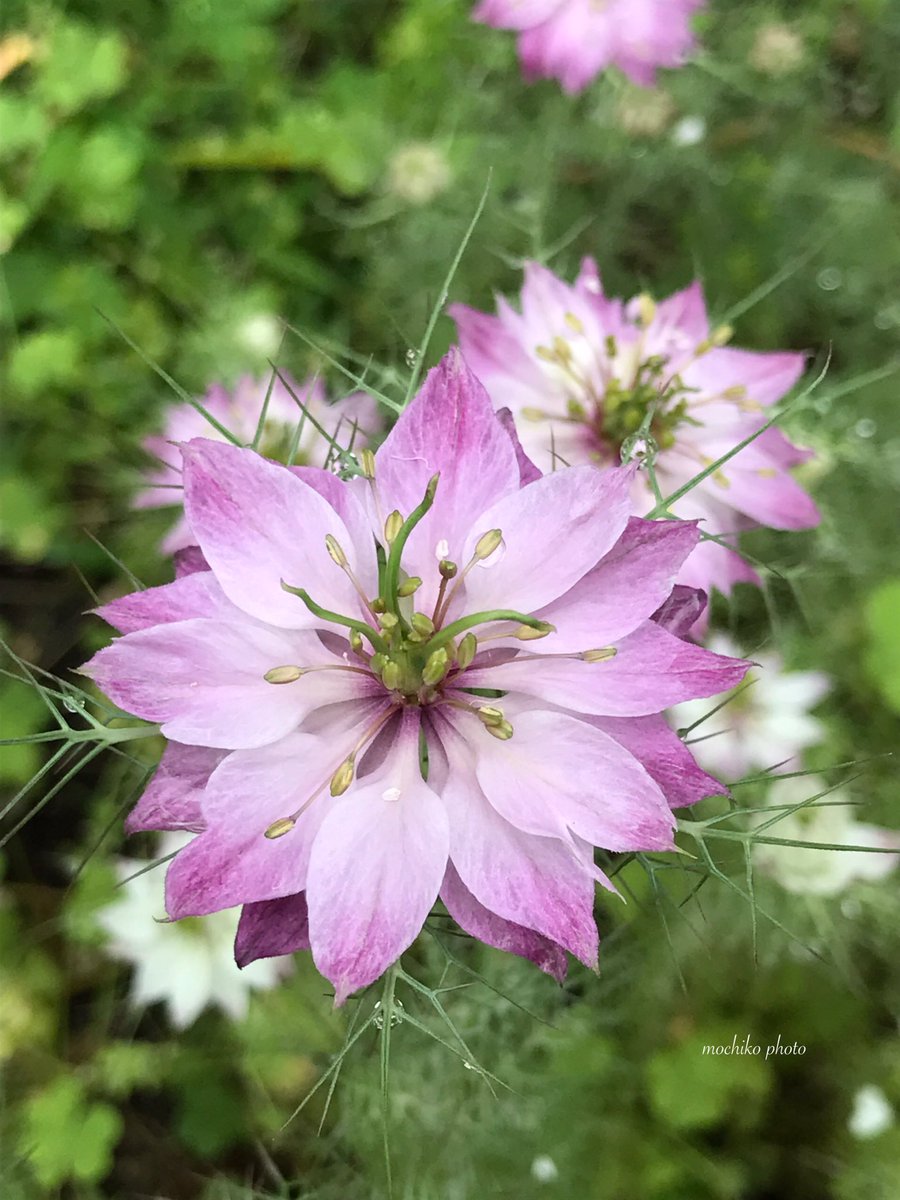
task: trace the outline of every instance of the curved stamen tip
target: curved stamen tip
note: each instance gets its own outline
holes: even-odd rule
[[[454,578],[458,572],[458,568],[457,564],[443,557],[439,563],[439,573],[444,580],[450,580]]]
[[[370,449],[363,449],[358,454],[358,460],[364,477],[370,480],[375,480],[375,455]]]
[[[461,670],[465,670],[472,662],[477,652],[478,644],[476,634],[469,632],[460,641],[456,657],[457,665]]]
[[[292,665],[284,665],[275,667],[266,672],[263,677],[265,681],[271,684],[286,684],[291,683],[299,679],[304,673],[302,668]]]
[[[288,816],[277,820],[270,825],[265,831],[264,836],[268,839],[273,840],[282,837],[291,831],[295,827],[296,821]]]
[[[338,566],[343,568],[349,564],[346,555],[337,540],[332,534],[327,534],[325,538],[325,543],[327,551],[333,562]]]
[[[440,471],[434,474],[429,481],[424,494],[424,500],[429,504],[433,501],[440,479]]]
[[[514,732],[513,727],[507,720],[503,719],[495,724],[491,724],[485,723],[485,728],[488,733],[499,740],[508,740],[512,737]]]
[[[386,519],[384,529],[384,534],[386,542],[390,545],[395,541],[404,523],[402,515],[399,510],[395,510],[390,513]]]
[[[617,654],[617,649],[613,647],[602,648],[589,650],[582,652],[581,658],[588,663],[594,663],[606,661],[613,659]]]
[[[504,715],[501,709],[491,706],[481,706],[476,710],[479,718],[485,726],[490,727],[498,726],[504,722]]]
[[[421,577],[416,576],[411,576],[398,587],[397,592],[398,597],[405,598],[413,595],[423,583]]]
[[[447,672],[449,665],[449,657],[445,648],[439,648],[430,655],[422,671],[422,681],[427,686],[434,686],[442,680]]]
[[[478,540],[475,547],[473,558],[478,561],[482,561],[486,559],[496,551],[502,542],[502,531],[499,529],[492,529],[481,536]]]
[[[552,624],[548,622],[538,622],[534,626],[522,625],[510,636],[522,641],[535,640],[541,639],[556,631],[556,627]]]

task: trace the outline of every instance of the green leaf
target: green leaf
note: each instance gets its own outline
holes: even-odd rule
[[[868,642],[864,654],[865,667],[872,681],[881,693],[884,700],[894,711],[900,713],[900,619],[900,579],[894,579],[882,585],[870,594],[865,605],[865,620],[868,636]]]
[[[91,1101],[82,1082],[71,1074],[59,1078],[43,1091],[26,1102],[24,1109],[24,1124],[20,1136],[20,1150],[30,1161],[32,1170],[39,1183],[46,1187],[57,1187],[67,1181],[98,1183],[108,1172],[112,1163],[112,1154],[123,1128],[122,1118],[111,1105]]]
[[[50,36],[46,57],[40,62],[34,92],[52,113],[63,115],[77,111],[93,100],[109,97],[121,89],[126,79],[126,42],[117,32],[97,30],[75,22],[67,22],[58,24]]]

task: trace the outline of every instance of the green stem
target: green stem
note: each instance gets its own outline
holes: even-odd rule
[[[422,501],[405,520],[391,546],[385,570],[383,598],[387,611],[398,613],[398,602],[397,591],[399,584],[399,576],[402,554],[411,532],[432,507],[439,480],[439,474],[435,474],[429,481]]]
[[[309,610],[315,615],[328,622],[337,624],[356,631],[368,639],[376,650],[385,654],[389,652],[388,643],[373,628],[366,623],[331,611],[324,608],[313,601],[305,589],[292,587],[282,580],[281,585],[283,590],[300,598]]]
[[[459,635],[478,625],[498,621],[513,621],[534,629],[545,629],[548,633],[553,631],[555,627],[540,619],[511,610],[491,610],[477,613],[461,618],[442,629],[422,647],[424,653],[429,654],[447,644]]]

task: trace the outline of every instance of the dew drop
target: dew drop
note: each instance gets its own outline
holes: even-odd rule
[[[819,272],[816,282],[821,289],[827,291],[833,291],[839,288],[843,282],[843,273],[838,267],[828,267]]]
[[[393,803],[398,801],[401,795],[401,789],[397,787],[389,787],[383,791],[382,798],[384,801]]]
[[[876,432],[877,428],[875,421],[870,418],[862,418],[854,425],[854,431],[858,437],[865,439],[873,437]]]
[[[394,999],[393,1001],[390,1022],[390,1027],[394,1028],[402,1022],[404,1018],[404,1006],[400,1000]],[[377,1001],[374,1006],[374,1013],[373,1022],[377,1029],[383,1029],[384,1025],[384,1016],[381,1010],[382,1006],[381,1001]]]
[[[78,713],[83,711],[83,705],[72,697],[67,696],[62,699],[63,708],[70,713]]]
[[[655,462],[659,449],[655,440],[650,436],[633,435],[623,442],[620,453],[623,464],[635,462],[641,465]]]
[[[411,368],[415,366],[418,359],[418,354],[416,350],[409,348],[405,354],[405,362]]]

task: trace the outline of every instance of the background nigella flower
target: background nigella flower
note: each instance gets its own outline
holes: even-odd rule
[[[856,821],[849,794],[843,789],[830,790],[822,778],[806,775],[779,780],[769,788],[768,800],[771,805],[798,805],[821,794],[822,799],[785,815],[765,829],[766,836],[839,847],[870,847],[874,849],[816,849],[798,846],[755,843],[752,848],[753,864],[791,893],[826,896],[838,895],[858,880],[877,881],[892,873],[900,860],[900,840],[900,832]],[[757,817],[757,823],[772,818]]]
[[[592,848],[674,850],[672,809],[723,789],[695,763],[660,713],[666,706],[733,687],[747,666],[680,640],[658,621],[678,622],[685,597],[671,594],[674,578],[699,536],[694,524],[630,519],[634,469],[576,469],[540,476],[457,353],[450,354],[429,378],[359,479],[347,482],[317,468],[285,468],[241,448],[197,438],[183,447],[186,519],[209,568],[122,598],[100,612],[125,635],[95,656],[86,670],[123,709],[162,725],[170,750],[129,827],[193,829],[199,834],[171,863],[166,882],[166,909],[174,919],[245,905],[235,947],[239,963],[310,946],[318,969],[334,984],[337,1003],[378,977],[414,941],[438,896],[464,930],[563,977],[566,950],[595,967],[594,883],[610,884],[594,865]]]
[[[271,989],[290,968],[290,960],[272,959],[253,963],[243,972],[235,963],[233,948],[240,913],[234,910],[217,912],[205,921],[165,922],[164,871],[160,868],[134,875],[143,865],[132,859],[119,859],[116,870],[123,883],[117,901],[98,912],[96,921],[111,939],[107,948],[113,956],[134,965],[130,997],[136,1008],[162,1001],[175,1028],[186,1029],[206,1008],[217,1007],[234,1020],[242,1019],[248,1010],[251,991]],[[171,854],[190,842],[190,835],[169,832],[160,839],[157,849],[160,858]]]
[[[692,752],[704,768],[727,780],[733,781],[754,771],[767,770],[790,772],[797,769],[799,756],[807,749],[820,743],[825,737],[824,726],[810,713],[830,691],[832,681],[822,671],[785,671],[783,661],[775,652],[753,654],[755,663],[734,695],[718,711],[710,712],[715,706],[703,701],[689,701],[674,708],[671,715],[674,727],[685,729],[699,722],[689,735]],[[724,634],[716,633],[708,641],[709,648],[722,655],[738,655],[740,651],[734,642]]]
[[[635,84],[652,87],[658,67],[679,67],[694,44],[690,18],[705,0],[595,0],[481,0],[474,12],[474,19],[492,26],[517,31],[519,56],[527,79],[547,77],[559,79],[566,92],[578,92],[609,66],[618,66]]]
[[[279,376],[256,379],[246,374],[230,389],[215,383],[201,399],[205,410],[244,444],[253,442],[268,393],[269,397],[260,453],[275,459],[287,453],[299,424],[303,421],[295,462],[300,464],[325,461],[330,442],[317,430],[314,420],[344,447],[352,441],[355,448],[362,448],[381,425],[376,403],[362,391],[330,404],[321,378],[309,378],[301,385],[285,374],[299,405]],[[204,415],[188,403],[171,406],[167,411],[163,433],[145,438],[143,446],[156,462],[144,475],[145,486],[136,496],[135,505],[142,508],[181,505],[181,457],[176,444],[198,437],[226,441]],[[184,516],[180,515],[161,545],[164,553],[171,554],[193,543]],[[313,420],[303,417],[306,410]]]
[[[728,347],[729,329],[711,329],[699,282],[659,303],[644,294],[627,303],[604,296],[595,262],[586,259],[574,286],[535,263],[527,264],[519,314],[501,297],[495,317],[458,304],[449,309],[457,323],[463,352],[497,405],[511,408],[523,446],[541,470],[582,463],[616,464],[650,412],[650,434],[658,450],[654,467],[663,496],[669,495],[761,427],[767,417],[766,409],[784,396],[801,376],[805,359],[799,352],[763,353]],[[677,502],[673,509],[679,516],[703,521],[702,530],[733,542],[740,530],[759,525],[801,530],[820,520],[815,504],[792,478],[789,469],[810,457],[772,427]],[[708,591],[715,586],[727,595],[736,581],[760,582],[751,567],[730,547],[707,539],[698,546],[679,577],[683,583]],[[635,476],[631,510],[639,515],[651,510],[655,500],[644,472]]]

